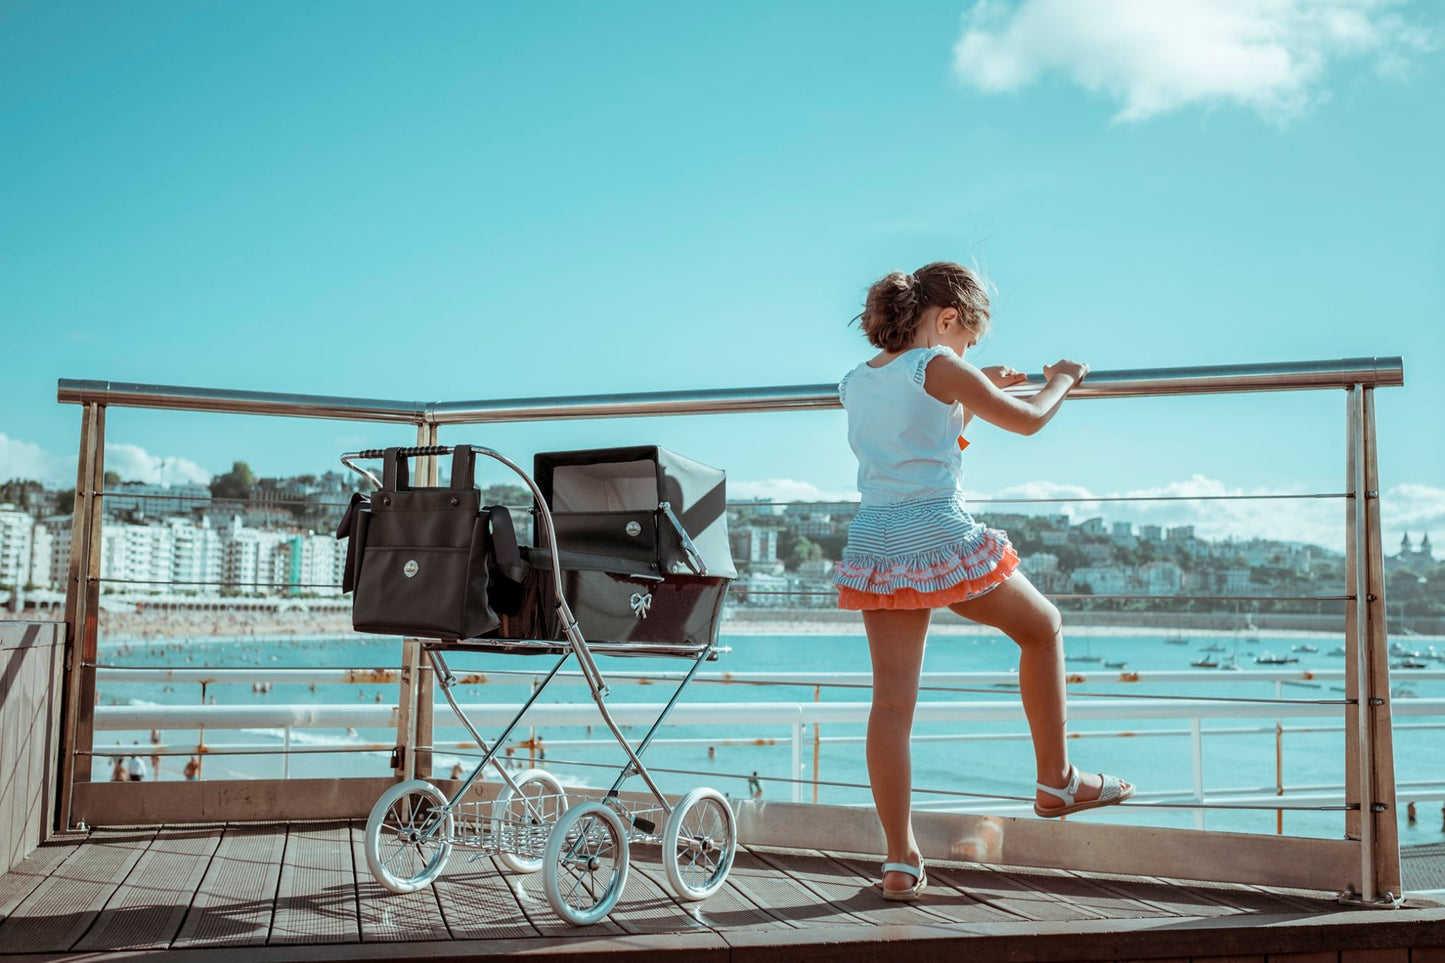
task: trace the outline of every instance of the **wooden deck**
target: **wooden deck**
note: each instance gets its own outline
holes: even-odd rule
[[[917,905],[883,902],[872,888],[877,859],[826,852],[741,849],[726,887],[704,903],[682,904],[670,895],[656,852],[635,846],[633,869],[621,901],[608,921],[579,930],[556,919],[540,892],[540,876],[509,875],[488,856],[469,862],[465,850],[454,850],[448,869],[433,888],[403,896],[387,893],[368,875],[359,822],[108,828],[54,839],[0,879],[0,957],[8,959],[135,958],[164,951],[170,960],[427,959],[516,954],[546,959],[642,951],[647,959],[729,960],[880,959],[1057,960],[1227,958],[1445,963],[1445,909],[1350,910],[1325,893],[994,867],[970,863],[930,863],[930,889]]]

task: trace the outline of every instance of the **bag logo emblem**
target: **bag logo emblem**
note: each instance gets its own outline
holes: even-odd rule
[[[403,569],[403,573],[408,579],[413,577],[419,572],[419,566],[417,560],[413,559],[406,562]]]
[[[642,528],[640,524],[636,521],[628,521],[625,527],[626,535],[634,537],[640,535]]]
[[[651,593],[634,593],[630,598],[630,603],[634,616],[639,620],[646,619],[652,603],[652,597]]]

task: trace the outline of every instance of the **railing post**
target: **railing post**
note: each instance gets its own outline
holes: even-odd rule
[[[1360,841],[1359,896],[1367,904],[1387,893],[1398,895],[1401,890],[1391,724],[1382,547],[1380,534],[1378,469],[1375,446],[1373,390],[1356,385],[1347,392],[1348,417],[1346,578],[1350,599],[1346,604],[1346,693],[1352,703],[1346,706],[1346,799],[1359,802],[1359,810],[1346,813],[1346,836]]]
[[[1202,719],[1195,715],[1191,720],[1190,726],[1193,772],[1194,801],[1199,804],[1195,811],[1195,828],[1203,831],[1206,827],[1206,814],[1203,806],[1205,795],[1202,728]]]
[[[1276,795],[1282,797],[1284,793],[1283,768],[1283,749],[1282,742],[1283,732],[1282,719],[1276,717],[1275,724],[1276,777]],[[1283,809],[1278,809],[1276,813],[1276,835],[1283,835]],[[1275,681],[1275,698],[1277,702],[1283,700],[1283,683],[1280,679]]]
[[[796,803],[801,803],[803,799],[802,792],[802,742],[804,734],[804,723],[801,716],[792,723],[792,763],[791,800]]]
[[[819,801],[820,752],[821,746],[820,723],[815,721],[813,725],[813,748],[812,771],[813,780],[812,789],[812,802],[816,805]],[[814,703],[821,703],[821,686],[814,685]]]
[[[94,665],[97,651],[103,513],[105,406],[92,402],[83,407],[66,597],[66,678],[55,828],[63,831],[73,824],[72,814],[75,782],[91,782],[95,699]]]
[[[396,745],[400,763],[392,768],[396,777],[405,780],[423,777],[430,774],[430,752],[425,760],[418,760],[421,745],[431,746],[432,702],[431,675],[423,670],[420,639],[404,638],[398,704]],[[417,461],[412,474],[418,486],[430,486],[436,483],[436,458],[428,456]],[[417,425],[417,446],[428,446],[436,444],[437,430],[435,425],[420,421]]]

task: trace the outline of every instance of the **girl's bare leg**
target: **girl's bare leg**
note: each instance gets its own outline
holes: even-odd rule
[[[885,834],[887,849],[886,861],[917,865],[921,856],[911,827],[911,770],[910,737],[931,610],[917,610],[870,610],[862,613],[869,644],[873,675],[873,694],[866,739],[866,757],[873,798]],[[906,874],[894,872],[884,874],[883,887],[903,891],[916,883]]]
[[[949,607],[955,612],[971,620],[1000,629],[1020,646],[1019,683],[1021,698],[1031,733],[1036,759],[1037,781],[1060,789],[1067,784],[1069,763],[1066,745],[1066,697],[1061,616],[1056,607],[1035,588],[1022,573],[1015,573],[1005,582],[983,595]],[[1081,801],[1097,799],[1101,782],[1097,773],[1081,773],[1081,786],[1075,797]],[[1043,809],[1063,805],[1059,799],[1037,790],[1035,799]]]

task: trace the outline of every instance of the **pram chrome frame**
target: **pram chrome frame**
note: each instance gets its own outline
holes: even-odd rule
[[[577,926],[597,921],[610,913],[626,881],[628,838],[662,843],[664,866],[675,891],[684,899],[704,899],[724,883],[736,848],[736,823],[727,798],[711,789],[694,789],[675,806],[669,802],[640,759],[705,661],[716,656],[716,641],[674,647],[657,642],[603,644],[609,655],[689,655],[693,662],[650,728],[634,748],[608,711],[605,699],[610,692],[566,598],[554,521],[545,496],[531,476],[503,454],[486,447],[472,446],[473,452],[499,462],[522,480],[532,495],[541,536],[548,551],[558,619],[565,640],[419,640],[445,698],[461,724],[475,740],[483,755],[449,798],[424,779],[396,784],[379,799],[367,827],[367,862],[382,885],[397,892],[410,892],[430,884],[441,872],[453,842],[486,852],[496,852],[510,869],[535,871],[536,826],[548,827],[548,802],[566,809],[567,801],[554,777],[532,769],[516,779],[497,755],[530,709],[570,657],[575,656],[600,716],[628,759],[601,803],[585,803],[570,812],[595,817],[574,839],[570,834],[586,818],[561,817],[553,828],[569,827],[563,839],[544,831],[547,844],[542,857],[546,895],[557,914]],[[442,653],[449,650],[562,653],[495,741],[488,744],[451,692],[457,681]],[[556,863],[572,860],[596,841],[595,821],[616,842],[621,869],[591,904],[581,907],[572,904],[556,882]],[[426,801],[423,827],[408,826],[397,837],[401,846],[420,849],[437,841],[439,853],[419,875],[399,879],[382,864],[378,842],[386,810],[410,795]],[[464,801],[489,764],[503,781],[498,811],[518,801],[527,826],[509,833],[509,821],[499,814],[491,820],[475,819],[476,833],[472,838],[455,833],[455,813],[472,804]],[[657,802],[646,814],[659,814],[667,824],[660,836],[655,821],[621,800],[620,789],[633,775],[639,776]],[[707,833],[683,838],[680,817],[705,804],[721,819],[722,841]],[[679,846],[693,854],[720,853],[712,876],[696,887],[685,878],[678,856]],[[658,509],[676,528],[689,563],[699,575],[707,575],[706,565],[670,504],[661,501]],[[381,479],[353,462],[385,455],[384,448],[344,453],[340,462],[381,489]],[[452,446],[419,446],[400,449],[403,457],[451,455]],[[531,796],[523,789],[529,777],[540,776],[555,787],[555,795]],[[531,850],[523,855],[508,849],[509,840]],[[598,859],[590,856],[582,861],[595,870]],[[484,839],[484,827],[491,829],[491,840]]]

